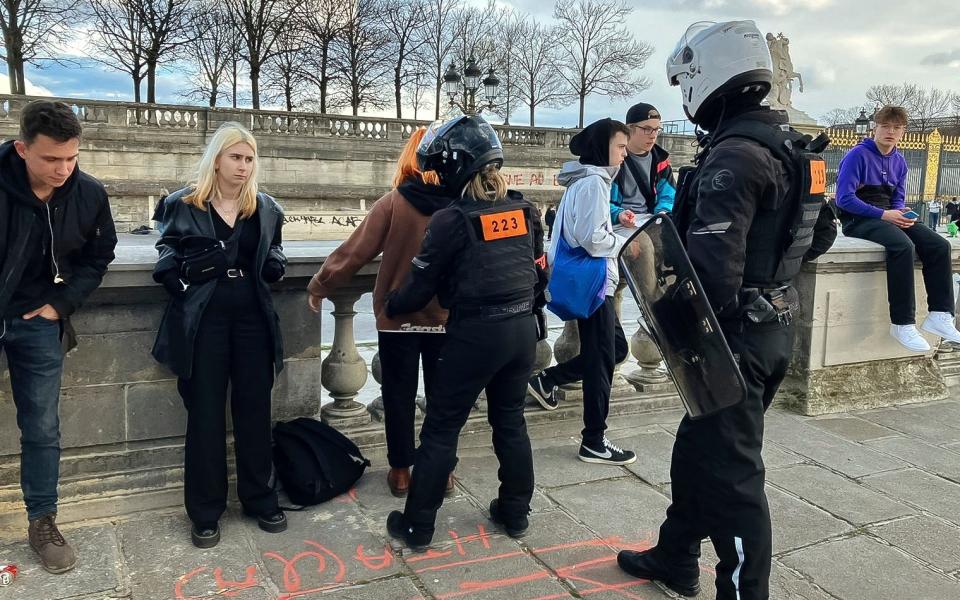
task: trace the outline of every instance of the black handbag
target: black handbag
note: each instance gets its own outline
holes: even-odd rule
[[[227,252],[227,243],[212,237],[200,235],[183,236],[179,241],[182,259],[180,271],[180,276],[190,284],[197,284],[221,277],[226,274],[229,264],[229,258]]]

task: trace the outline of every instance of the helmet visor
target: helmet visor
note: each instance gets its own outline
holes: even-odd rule
[[[670,56],[670,64],[686,64],[692,61],[693,57],[692,52],[685,52],[688,48],[689,42],[698,34],[716,24],[714,21],[702,21],[691,24],[677,43]]]

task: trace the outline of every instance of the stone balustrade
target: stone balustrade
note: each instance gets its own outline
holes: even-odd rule
[[[182,440],[186,415],[172,375],[153,360],[149,353],[166,301],[165,292],[149,277],[156,257],[151,236],[124,236],[103,284],[73,319],[80,347],[66,358],[60,407],[64,450],[62,464],[63,519],[98,517],[161,506],[178,506],[182,501]],[[793,363],[777,401],[803,413],[814,414],[943,398],[960,384],[960,353],[945,348],[925,355],[909,355],[887,336],[883,252],[868,242],[840,237],[833,251],[806,267],[796,283],[803,299]],[[306,309],[305,285],[337,242],[292,242],[286,248],[290,261],[286,279],[273,287],[285,342],[285,366],[274,389],[274,419],[319,416],[344,431],[378,464],[384,464],[385,438],[376,410],[357,400],[369,373],[353,333],[357,299],[372,290],[379,263],[367,265],[332,298],[333,312],[318,317]],[[641,329],[631,339],[631,354],[615,379],[610,415],[623,417],[680,405],[674,386],[659,366],[657,349]],[[18,438],[6,368],[0,372],[0,475],[0,527],[21,526]],[[571,386],[560,391],[562,405],[554,412],[543,411],[535,403],[527,412],[528,426],[534,436],[576,435],[581,426],[580,388]],[[552,348],[544,341],[538,348],[538,367],[576,355],[579,345],[575,323],[566,323]],[[476,447],[490,444],[482,401],[461,437],[465,446]],[[334,318],[333,340],[321,340],[321,319]],[[918,307],[925,304],[918,270]]]

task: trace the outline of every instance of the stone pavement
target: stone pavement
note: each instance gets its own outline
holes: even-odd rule
[[[645,548],[654,543],[669,495],[669,455],[679,412],[672,410],[612,420],[611,438],[638,452],[638,462],[625,468],[589,465],[576,461],[576,440],[568,436],[534,440],[537,486],[529,535],[519,542],[504,536],[486,519],[486,507],[495,490],[496,463],[491,452],[473,451],[460,457],[457,494],[442,507],[433,551],[415,555],[384,537],[385,514],[403,504],[388,493],[382,462],[366,474],[351,493],[308,511],[288,513],[291,527],[285,534],[267,535],[232,508],[223,523],[223,540],[217,548],[203,552],[190,546],[187,520],[181,511],[139,514],[110,522],[86,522],[65,528],[82,555],[78,569],[57,577],[42,572],[24,541],[0,539],[0,562],[16,562],[22,571],[14,585],[0,589],[0,598],[27,600],[131,598],[139,600],[221,598],[244,600],[322,598],[350,600],[467,599],[556,599],[569,598],[659,600],[671,597],[654,584],[625,577],[614,564],[617,548]],[[960,401],[951,401],[808,419],[774,408],[767,418],[768,495],[774,522],[774,560],[770,596],[776,600],[960,600]],[[716,559],[708,542],[704,543],[702,598],[713,598],[712,569]]]

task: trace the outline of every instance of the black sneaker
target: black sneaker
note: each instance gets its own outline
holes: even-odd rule
[[[214,547],[220,542],[220,530],[218,522],[213,524],[194,524],[191,533],[191,541],[196,548],[206,549]]]
[[[582,443],[579,450],[579,459],[584,462],[611,465],[626,465],[636,461],[636,456],[634,452],[619,448],[604,437],[601,446],[596,448]]]
[[[618,553],[617,562],[621,569],[633,576],[639,578],[658,581],[681,596],[690,597],[698,595],[700,591],[699,574],[699,566],[690,564],[690,568],[679,569],[671,566],[660,555],[656,548],[642,552],[624,550]]]
[[[519,517],[508,519],[504,517],[499,508],[499,499],[495,499],[490,502],[489,508],[490,520],[498,525],[512,538],[517,539],[526,535],[529,524],[526,514]]]
[[[432,533],[416,532],[413,527],[407,520],[401,511],[392,511],[388,516],[386,526],[387,531],[390,536],[396,539],[403,541],[412,551],[420,553],[427,551],[432,540]]]
[[[550,386],[547,382],[547,378],[543,370],[528,381],[528,390],[544,409],[550,411],[555,410],[559,407],[559,402],[555,396],[555,386]]]

